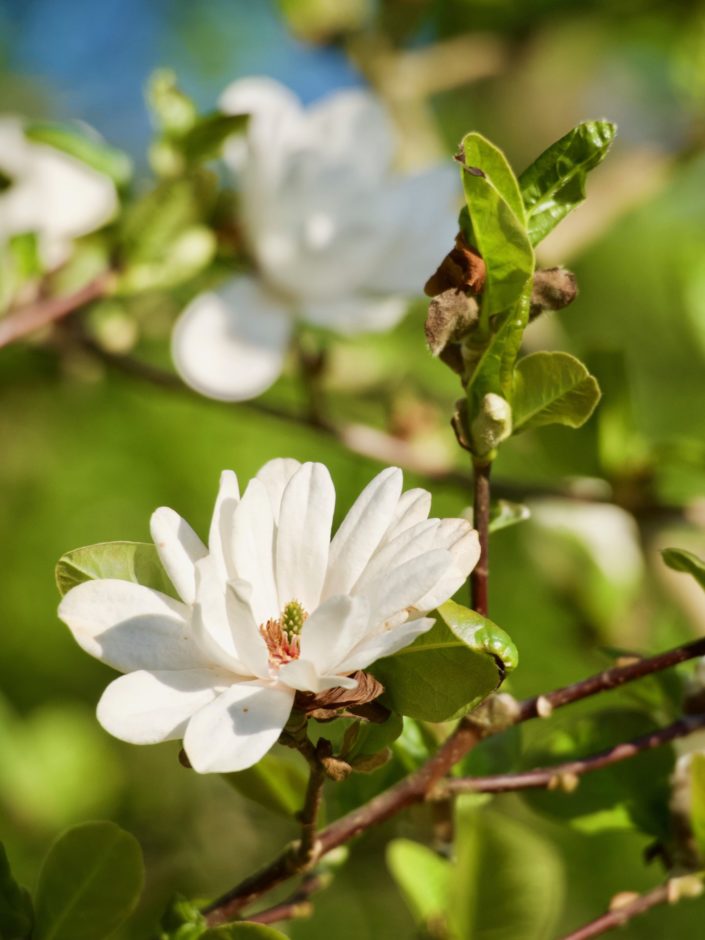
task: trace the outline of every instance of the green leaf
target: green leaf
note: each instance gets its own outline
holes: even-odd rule
[[[461,143],[465,166],[479,169],[489,178],[499,194],[520,222],[526,224],[525,208],[518,181],[503,152],[482,135],[476,132],[471,132],[464,137]]]
[[[102,940],[127,918],[136,905],[142,891],[144,872],[141,849],[135,838],[112,822],[87,822],[68,830],[52,845],[40,871],[36,899],[36,926],[33,940]]]
[[[691,802],[690,809],[693,832],[701,860],[705,860],[705,754],[699,753],[694,753],[691,758],[690,767],[690,784]]]
[[[663,549],[661,554],[666,565],[675,571],[687,573],[693,576],[700,586],[705,589],[705,562],[694,554],[686,550],[674,548]]]
[[[542,153],[520,176],[519,182],[528,219],[528,230],[532,245],[536,245],[568,214],[585,199],[586,174],[601,162],[608,152],[616,133],[616,126],[610,122],[601,120],[581,123]]]
[[[132,161],[126,153],[108,145],[97,135],[91,136],[82,129],[71,125],[47,122],[36,122],[25,126],[25,136],[34,142],[47,145],[68,154],[110,178],[118,186],[126,186],[132,175]]]
[[[554,848],[531,828],[515,820],[496,813],[477,813],[472,802],[461,798],[458,802],[456,822],[456,861],[450,886],[447,909],[450,925],[456,935],[464,940],[549,940],[552,936],[561,909],[563,890],[563,872]]]
[[[585,423],[594,411],[601,395],[598,383],[579,360],[567,353],[561,352],[537,352],[522,358],[516,366],[512,404],[515,433],[551,424],[562,424],[576,429]]]
[[[233,924],[207,930],[202,936],[202,940],[286,940],[286,935],[271,927],[255,923],[242,922],[242,923]]]
[[[234,134],[243,132],[247,126],[249,116],[245,114],[229,115],[218,111],[201,117],[190,130],[179,140],[179,147],[189,163],[204,161],[218,157],[226,140]]]
[[[482,256],[487,269],[485,285],[482,296],[482,314],[485,321],[492,315],[506,310],[519,300],[533,274],[534,266],[534,254],[523,223],[512,210],[490,177],[480,168],[464,165],[461,170],[464,192],[472,228],[472,240]]]
[[[155,546],[151,543],[118,541],[114,542],[99,543],[70,551],[62,556],[56,566],[55,575],[57,586],[62,596],[75,586],[88,580],[109,578],[134,582],[158,590],[171,596],[177,596],[162,566]]]
[[[197,110],[193,102],[178,86],[176,75],[172,69],[163,68],[155,70],[150,76],[147,85],[146,93],[147,101],[153,116],[154,122],[163,130],[165,134],[179,136],[186,134],[195,124],[197,119]]]
[[[36,233],[29,232],[12,236],[8,241],[7,245],[13,264],[15,276],[19,286],[40,275],[42,271],[42,264],[38,248],[38,241]]]
[[[529,509],[526,505],[502,499],[492,502],[490,510],[489,528],[489,532],[493,533],[527,520],[529,519],[531,514]]]
[[[272,811],[287,816],[292,816],[300,810],[303,805],[308,778],[306,766],[300,755],[290,749],[276,744],[257,764],[243,771],[223,775],[224,779],[236,790],[244,796]]]
[[[161,921],[157,940],[200,940],[207,927],[204,915],[200,911],[197,903],[178,895],[171,901]]]
[[[26,940],[31,936],[33,921],[32,901],[28,891],[17,883],[12,875],[4,847],[0,843],[0,939],[5,940]]]
[[[368,759],[385,750],[401,735],[403,728],[402,716],[392,713],[386,721],[378,723],[360,719],[339,718],[328,722],[309,721],[309,737],[315,745],[320,738],[331,742],[335,754],[353,766],[360,765],[364,767]]]
[[[395,839],[387,847],[386,858],[388,867],[408,905],[413,916],[418,925],[432,933],[434,925],[442,924],[446,916],[452,868],[451,863],[423,844],[407,839]]]
[[[439,722],[455,717],[474,707],[499,686],[506,672],[514,668],[518,659],[516,648],[505,632],[475,612],[449,600],[438,609],[439,618],[433,628],[393,656],[378,661],[371,670],[385,687],[384,701],[396,712],[418,719]]]

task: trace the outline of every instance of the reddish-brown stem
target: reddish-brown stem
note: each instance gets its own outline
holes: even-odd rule
[[[606,933],[645,913],[652,908],[667,903],[672,903],[673,899],[671,895],[670,884],[666,883],[645,894],[638,896],[632,900],[618,906],[588,924],[564,937],[563,940],[586,940]]]
[[[642,752],[656,748],[688,735],[705,726],[705,714],[682,718],[667,726],[587,757],[545,768],[532,769],[527,772],[469,778],[454,778],[443,784],[441,795],[468,792],[500,793],[527,789],[560,787],[562,780],[569,784],[571,777],[578,777],[631,758]]]
[[[281,903],[248,916],[247,921],[262,924],[270,924],[292,919],[310,916],[314,907],[310,900],[310,896],[325,887],[327,880],[318,875],[312,874],[305,878],[291,897]]]
[[[487,616],[489,608],[489,530],[490,508],[490,476],[491,464],[474,461],[473,466],[473,488],[474,492],[473,507],[473,515],[474,525],[479,535],[480,551],[480,557],[471,575],[471,587],[472,605],[475,610],[483,616]]]
[[[0,321],[0,348],[53,322],[108,294],[114,282],[115,273],[107,271],[99,275],[74,293],[64,296],[40,300],[12,311]]]
[[[438,793],[438,784],[452,767],[482,739],[501,730],[506,724],[498,728],[485,727],[469,716],[460,722],[455,730],[434,755],[419,769],[363,806],[340,818],[318,833],[317,859],[370,828],[383,822],[405,808]],[[552,708],[561,707],[705,654],[705,637],[671,651],[624,666],[618,666],[569,686],[517,703],[512,723],[518,723],[548,714]],[[211,903],[204,911],[211,926],[236,918],[240,911],[273,887],[306,869],[298,854],[298,844],[294,843],[270,864]]]

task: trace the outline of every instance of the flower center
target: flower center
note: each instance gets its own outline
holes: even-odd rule
[[[285,605],[279,619],[269,619],[265,624],[260,626],[259,630],[266,644],[271,665],[281,665],[299,658],[300,652],[300,633],[308,614],[298,600],[292,600]]]

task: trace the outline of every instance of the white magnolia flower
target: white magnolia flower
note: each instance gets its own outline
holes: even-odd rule
[[[22,121],[14,116],[0,116],[0,244],[12,236],[32,232],[38,235],[40,256],[45,265],[52,266],[63,262],[69,253],[71,240],[102,226],[111,218],[117,208],[117,197],[114,185],[109,178],[69,155],[49,146],[28,140],[24,133]]]
[[[431,627],[434,620],[424,616],[458,590],[480,555],[477,534],[464,519],[428,519],[431,494],[419,488],[402,493],[402,473],[395,467],[381,472],[363,491],[330,541],[336,491],[324,465],[281,459],[265,464],[240,498],[236,476],[230,471],[223,472],[207,548],[186,522],[169,508],[159,508],[152,517],[152,534],[162,561],[181,601],[132,582],[107,579],[84,582],[66,593],[58,612],[84,651],[126,674],[109,684],[98,705],[98,720],[114,736],[139,745],[182,738],[188,759],[198,772],[231,772],[253,765],[275,744],[290,714],[297,690],[314,693],[357,686],[351,674],[402,648]]]
[[[290,90],[268,78],[249,78],[230,85],[220,103],[226,113],[251,113],[247,134],[230,142],[226,158],[236,175],[240,201],[242,236],[257,267],[257,276],[242,276],[225,283],[221,289],[198,296],[185,310],[172,337],[174,361],[185,381],[207,396],[233,401],[256,396],[272,384],[279,374],[296,318],[346,334],[388,330],[403,317],[409,295],[416,295],[455,239],[459,183],[453,167],[437,167],[411,176],[392,172],[395,143],[391,121],[371,93],[358,90],[337,92],[305,110]]]

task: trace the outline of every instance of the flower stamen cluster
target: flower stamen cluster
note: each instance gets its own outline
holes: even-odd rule
[[[259,631],[263,638],[267,647],[270,664],[274,667],[296,660],[300,657],[300,636],[303,625],[309,616],[299,601],[293,600],[286,605],[279,619],[268,619],[266,623],[259,626]]]

